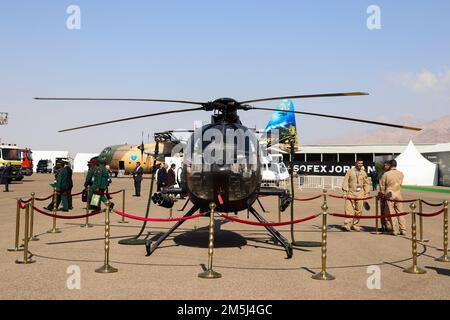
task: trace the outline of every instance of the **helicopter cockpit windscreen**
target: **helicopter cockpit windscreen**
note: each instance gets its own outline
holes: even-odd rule
[[[257,190],[260,181],[259,152],[259,146],[257,138],[251,130],[239,124],[226,124],[220,123],[205,126],[195,131],[188,144],[186,155],[186,178],[189,190],[198,198],[214,202],[218,197],[225,202],[230,201],[238,201],[246,198]]]

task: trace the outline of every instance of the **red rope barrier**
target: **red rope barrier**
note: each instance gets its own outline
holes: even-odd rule
[[[337,217],[344,218],[363,219],[378,219],[394,217],[398,217],[407,215],[410,212],[400,212],[402,213],[395,214],[389,215],[391,214],[379,216],[363,216],[349,215],[334,213],[330,213],[330,215]]]
[[[205,216],[202,214],[198,214],[186,217],[174,218],[146,218],[128,214],[120,211],[113,210],[113,212],[121,216],[136,220],[142,221],[159,222],[171,222],[187,220]]]
[[[436,207],[445,205],[444,204],[443,202],[437,204],[436,202],[436,204],[430,203],[424,200],[422,200],[422,203],[427,204],[425,205]]]
[[[88,217],[96,215],[102,212],[103,211],[98,211],[92,212],[88,214],[75,216],[66,216],[56,215],[49,213],[34,206],[33,205],[33,209],[38,212],[49,217],[54,217],[62,219],[70,219],[68,220],[75,219],[79,219]]]
[[[35,198],[35,201],[44,201],[48,200],[53,197],[53,194],[49,195],[48,197],[42,198]]]
[[[23,205],[21,200],[16,201],[18,202],[20,209],[25,209],[26,207],[24,204]]]
[[[288,225],[295,224],[311,220],[317,217],[322,214],[315,214],[317,215],[312,215],[302,219],[292,221],[284,222],[270,222],[264,223],[240,219],[225,215],[220,216],[224,218],[232,221],[250,225],[263,226],[283,226]]]
[[[107,195],[114,195],[122,192],[122,190],[117,190],[119,191],[104,193]]]
[[[98,195],[112,195],[117,194],[122,192],[122,190],[118,190],[118,191],[113,192],[109,192],[101,193],[103,192],[94,191],[92,192]]]
[[[436,212],[430,213],[418,212],[416,213],[420,216],[427,217],[433,217],[438,215],[444,212],[445,210],[444,208]]]
[[[401,203],[406,203],[415,202],[419,200],[419,199],[403,200],[387,199],[385,198],[384,200],[392,202]]]
[[[344,199],[354,201],[364,201],[372,199],[376,197],[377,196],[371,196],[363,198],[357,198],[342,196],[330,195],[332,194],[328,195],[333,198]]]
[[[27,204],[25,203],[30,203],[32,200],[32,198],[30,198],[27,200],[20,199],[19,201],[22,203]]]
[[[384,197],[386,196],[383,196],[379,197],[379,199],[391,202],[402,203],[407,203],[419,201],[419,199],[402,200],[391,199]]]
[[[318,195],[310,198],[294,198],[295,201],[311,201],[322,197],[322,195]]]

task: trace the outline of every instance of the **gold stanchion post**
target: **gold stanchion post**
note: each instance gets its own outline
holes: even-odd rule
[[[122,191],[122,212],[125,212],[125,192],[126,192],[124,188]],[[122,216],[121,220],[118,221],[118,223],[128,223],[128,221],[126,221],[124,216]]]
[[[335,278],[334,276],[328,273],[326,269],[327,253],[327,216],[328,206],[326,200],[326,194],[324,191],[324,202],[321,208],[322,208],[322,243],[321,252],[322,264],[321,271],[318,273],[312,276],[312,279],[319,280],[334,280]]]
[[[16,259],[15,263],[18,264],[30,264],[36,262],[30,258],[29,255],[28,249],[29,245],[29,232],[30,212],[30,203],[26,203],[25,213],[24,240],[23,260]]]
[[[221,278],[221,274],[217,272],[216,272],[212,269],[213,263],[214,240],[214,210],[216,206],[213,202],[209,204],[210,210],[210,219],[209,240],[208,261],[208,269],[202,273],[198,274],[198,277],[208,279],[212,279]]]
[[[448,211],[449,201],[445,200],[447,201],[444,201],[444,216],[443,237],[443,242],[444,248],[443,246],[444,255],[436,259],[436,261],[445,262],[450,262],[450,259],[448,255]]]
[[[113,273],[118,272],[118,269],[113,267],[109,264],[110,240],[110,204],[109,200],[104,204],[106,204],[105,219],[105,242],[104,249],[105,253],[104,260],[104,265],[96,269],[95,272],[100,273]]]
[[[412,222],[412,255],[413,265],[410,267],[403,270],[404,272],[412,274],[424,274],[427,272],[423,269],[418,267],[417,264],[417,236],[416,215],[416,205],[417,204],[413,203],[410,206],[411,210]]]
[[[33,192],[32,191],[31,196],[30,221],[30,234],[29,232],[30,239],[28,240],[33,241],[39,241],[39,239],[38,237],[34,235],[34,213],[35,197],[35,193]]]
[[[20,199],[17,199],[16,215],[16,219],[15,238],[15,243],[14,248],[12,248],[6,249],[11,252],[16,252],[23,251],[23,248],[19,247],[20,227],[20,216],[21,210],[20,203]]]
[[[429,242],[429,240],[428,239],[424,239],[423,234],[423,217],[421,216],[419,216],[419,224],[420,230],[419,235],[420,237],[418,241],[421,242]],[[423,211],[423,204],[422,199],[419,199],[419,212],[422,213]]]
[[[375,224],[375,234],[380,234],[379,229],[379,218],[378,218],[380,214],[379,213],[379,202],[380,200],[377,195],[375,198],[375,217],[376,215]]]
[[[61,229],[60,231],[56,226],[57,205],[57,193],[56,188],[54,188],[53,195],[53,216],[54,214],[53,220],[53,224],[51,229],[47,231],[47,233],[58,234],[56,233],[61,233]]]
[[[87,194],[86,211],[86,215],[90,214],[89,213],[90,205],[89,197],[90,193],[90,188],[91,187],[87,186]],[[84,224],[80,225],[80,227],[85,228],[92,228],[93,226],[93,225],[89,223],[89,216],[86,216],[86,219]]]

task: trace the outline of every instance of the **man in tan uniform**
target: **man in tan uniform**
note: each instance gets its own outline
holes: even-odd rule
[[[367,174],[364,170],[363,161],[358,159],[358,160],[355,164],[355,166],[348,170],[344,178],[342,189],[344,193],[344,197],[355,198],[363,198],[367,196],[370,192],[370,187],[369,180]],[[362,200],[348,200],[348,198],[345,202],[345,215],[354,215],[359,216],[362,214],[363,202]],[[359,223],[359,219],[348,219],[344,221],[343,228],[347,231],[351,231],[352,229],[356,231],[360,231],[360,228],[357,224]]]
[[[390,160],[390,170],[385,173],[384,174],[380,182],[381,193],[382,193],[386,200],[385,210],[384,212],[388,214],[394,214],[402,212],[402,203],[390,201],[387,200],[402,200],[401,189],[401,184],[402,186],[404,176],[402,172],[396,169],[397,164],[396,160]],[[397,235],[400,233],[402,235],[406,235],[406,221],[404,216],[398,217],[388,218],[388,229],[393,235]]]

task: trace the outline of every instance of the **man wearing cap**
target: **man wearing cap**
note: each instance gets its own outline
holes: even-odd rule
[[[69,162],[63,161],[62,163],[63,167],[59,170],[56,181],[55,185],[56,191],[60,196],[61,202],[63,206],[62,212],[68,212],[69,207],[69,203],[68,198],[70,191],[69,191],[71,187],[69,179],[71,179],[71,177],[69,177],[69,172],[67,167],[68,163]]]
[[[367,174],[364,170],[363,164],[363,160],[358,159],[355,164],[355,166],[348,170],[344,178],[342,188],[344,194],[344,198],[363,198],[367,196],[370,192],[370,187],[369,180]],[[348,215],[360,216],[362,213],[363,204],[363,200],[356,200],[346,199],[345,204],[345,214]],[[346,219],[343,226],[344,230],[349,231],[353,230],[360,231],[360,228],[357,224],[359,223],[359,219],[353,219]]]
[[[87,201],[86,201],[88,208],[90,207],[90,203],[92,194],[92,187],[94,175],[97,165],[97,157],[93,157],[88,163],[88,171],[86,176],[84,186],[86,190],[88,186],[89,187],[91,192],[88,194],[87,195]]]
[[[93,169],[92,176],[93,181],[91,187],[91,196],[88,198],[91,199],[94,193],[100,196],[100,200],[97,207],[100,209],[101,202],[105,202],[108,200],[104,193],[105,193],[108,187],[109,183],[109,174],[105,166],[105,159],[98,159],[96,164]],[[111,203],[111,208],[113,207],[113,203]]]
[[[381,190],[383,190],[385,186],[384,185],[385,181],[382,178],[386,172],[390,171],[390,165],[389,160],[388,160],[384,162],[383,168],[383,172],[381,173],[378,197],[377,202],[379,199],[380,205],[380,215],[382,216],[386,214],[387,214],[386,202],[382,193]],[[383,218],[381,218],[382,231],[384,232],[388,232],[389,231],[389,227],[387,219]]]
[[[381,192],[386,201],[385,202],[385,212],[389,214],[396,214],[402,212],[402,203],[398,202],[395,202],[395,200],[402,200],[401,190],[401,186],[403,182],[404,175],[401,171],[397,170],[397,160],[392,160],[389,162],[390,166],[390,171],[385,172],[380,182]],[[406,235],[406,221],[403,215],[400,217],[396,217],[388,218],[388,229],[392,228],[391,234],[396,235],[400,234],[402,235]]]

